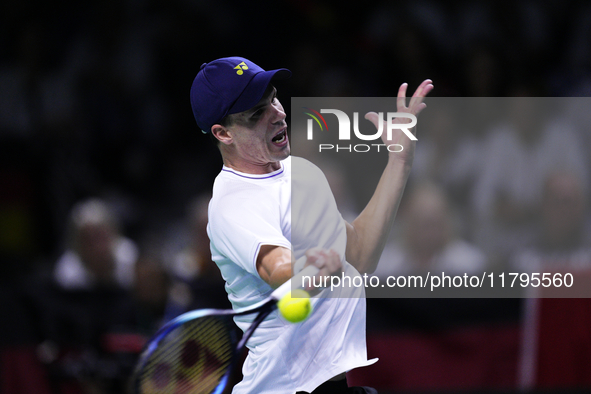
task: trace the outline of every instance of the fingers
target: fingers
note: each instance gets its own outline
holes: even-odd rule
[[[430,79],[426,79],[418,87],[413,95],[413,97],[424,97],[433,89],[433,85],[431,80]]]
[[[399,89],[397,99],[397,112],[405,112],[417,115],[427,106],[422,100],[433,90],[434,86],[431,79],[426,79],[420,84],[411,97],[408,107],[406,105],[406,95],[408,86],[407,82],[402,84]],[[365,116],[366,119],[372,122],[377,129],[380,129],[379,120],[379,115],[375,112],[368,112]]]
[[[333,274],[340,273],[342,270],[342,263],[339,254],[335,251],[331,249],[331,250],[328,251],[326,260],[325,261],[325,265],[324,267],[328,275],[329,274]]]
[[[417,107],[422,103],[424,99],[434,87],[430,79],[426,79],[428,80],[423,81],[416,90],[411,99],[409,106],[410,108]],[[419,112],[421,110],[425,107],[418,109]]]
[[[318,279],[316,283],[323,283],[322,278],[324,278],[339,274],[342,270],[342,264],[340,256],[336,251],[317,248],[314,248],[307,251],[306,254],[307,261],[306,265],[312,264],[319,268],[319,272],[315,275]],[[314,289],[304,289],[310,291]]]
[[[306,251],[307,262],[314,265],[319,268],[318,276],[327,275],[331,275],[340,272],[342,268],[342,265],[340,257],[336,251],[332,250],[327,250],[318,248],[314,248]]]
[[[420,104],[416,106],[416,109],[414,113],[416,117],[425,107],[426,109],[427,105],[424,103],[420,103]]]
[[[397,107],[399,111],[405,110],[416,115],[426,107],[426,104],[423,103],[423,98],[427,96],[434,87],[430,79],[425,79],[419,86],[415,91],[412,96],[409,103],[408,107],[405,106],[406,98],[405,97],[408,84],[404,83],[399,89],[397,101]],[[402,93],[404,96],[401,96]]]
[[[400,110],[404,108],[406,108],[406,94],[408,85],[407,83],[403,83],[400,87],[398,92],[397,101],[397,106],[398,110]]]

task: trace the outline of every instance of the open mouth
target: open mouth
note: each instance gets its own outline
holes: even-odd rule
[[[287,138],[287,129],[284,129],[274,137],[272,138],[272,142],[276,144],[282,144]]]

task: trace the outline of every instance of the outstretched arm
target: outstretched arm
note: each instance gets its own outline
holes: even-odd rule
[[[354,221],[346,224],[347,228],[346,260],[353,265],[361,273],[373,273],[376,268],[397,212],[412,165],[416,141],[413,141],[399,129],[393,129],[392,134],[392,139],[388,139],[386,121],[384,121],[382,140],[386,145],[399,144],[404,148],[399,152],[389,152],[388,162],[372,197],[366,207]],[[407,83],[403,84],[399,89],[397,99],[397,112],[405,112],[416,116],[426,105],[423,101],[424,97],[433,89],[432,80],[424,80],[417,89],[411,98],[408,106],[406,106],[406,97]],[[378,128],[379,117],[375,112],[370,112],[364,117],[373,123]],[[394,118],[393,123],[408,123],[409,119],[405,118]]]

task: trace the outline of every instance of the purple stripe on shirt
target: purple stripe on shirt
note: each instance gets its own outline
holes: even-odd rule
[[[272,175],[267,176],[263,177],[252,177],[240,174],[233,171],[229,169],[222,168],[222,171],[230,172],[231,173],[238,176],[249,179],[266,179],[271,178],[275,176],[279,175],[283,173],[283,165],[281,171],[278,172]]]

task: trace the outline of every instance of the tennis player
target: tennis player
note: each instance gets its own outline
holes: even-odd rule
[[[203,64],[191,87],[190,98],[196,122],[203,132],[212,136],[222,156],[223,166],[214,183],[209,209],[208,234],[210,238],[212,256],[226,282],[228,297],[235,309],[249,306],[262,300],[306,265],[313,264],[320,268],[319,276],[342,274],[352,277],[374,271],[396,214],[412,164],[414,143],[398,129],[389,141],[384,133],[383,139],[386,144],[398,143],[404,147],[401,153],[389,153],[389,160],[372,198],[359,217],[351,223],[345,222],[339,212],[325,177],[315,165],[301,158],[290,156],[285,110],[277,98],[277,90],[271,82],[289,77],[291,73],[288,69],[265,70],[245,58],[227,57]],[[287,323],[275,311],[260,325],[248,342],[249,352],[243,366],[243,380],[234,387],[233,393],[376,393],[375,388],[347,386],[346,371],[376,362],[367,358],[365,335],[365,294],[362,288],[336,288],[328,297],[323,295],[326,289],[313,299],[314,311],[306,321],[298,324]],[[418,88],[406,106],[406,83],[398,91],[397,111],[417,115],[425,106],[423,99],[434,86],[427,79]],[[243,331],[250,325],[252,317],[236,317],[235,322]],[[378,127],[378,114],[370,113],[365,116]],[[292,189],[303,195],[292,202]]]

